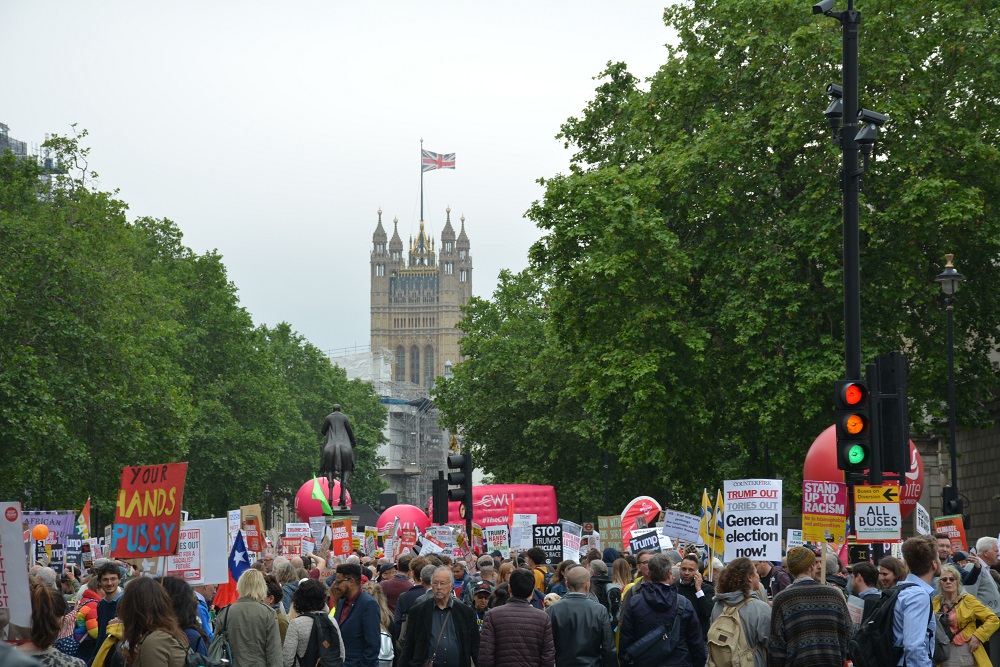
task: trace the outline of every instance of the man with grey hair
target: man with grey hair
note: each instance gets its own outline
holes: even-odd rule
[[[551,605],[546,611],[550,618],[556,658],[556,667],[573,667],[583,665],[594,667],[617,667],[615,645],[608,613],[604,608],[586,597],[591,585],[590,571],[583,567],[573,567],[564,574],[568,591],[559,603]]]
[[[607,564],[599,559],[597,560],[591,560],[589,564],[589,576],[590,582],[588,589],[587,597],[593,601],[600,603],[610,614],[614,613],[608,595],[608,589],[612,581],[609,575]],[[568,575],[568,570],[562,574],[564,578]],[[579,569],[575,567],[571,569]]]
[[[451,568],[444,565],[438,566],[428,565],[421,572],[421,578],[430,567],[431,597],[419,602],[408,612],[400,665],[424,664],[430,660],[436,665],[446,665],[452,667],[470,667],[473,661],[478,663],[480,636],[475,613],[472,608],[456,602],[453,594],[454,576]]]
[[[488,582],[494,589],[498,584],[498,576],[494,568],[494,562],[491,556],[483,555],[475,562],[478,570],[478,575],[469,577],[469,579],[463,588],[460,598],[464,603],[472,606],[473,602],[473,592],[479,582]]]
[[[55,570],[50,567],[41,567],[33,579],[38,583],[52,590],[59,590],[56,582],[58,578]]]

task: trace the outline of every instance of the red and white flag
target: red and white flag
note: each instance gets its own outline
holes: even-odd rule
[[[437,169],[455,169],[456,157],[456,153],[441,154],[421,149],[421,171],[424,172]]]

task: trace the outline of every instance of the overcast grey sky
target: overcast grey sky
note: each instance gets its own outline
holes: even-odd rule
[[[566,171],[570,154],[554,137],[565,118],[578,114],[593,96],[595,77],[609,60],[625,61],[635,75],[645,79],[667,60],[664,44],[675,39],[662,23],[664,0],[461,2],[294,2],[205,0],[139,1],[0,0],[0,60],[6,64],[0,94],[0,119],[17,139],[40,144],[46,132],[68,134],[71,122],[90,131],[91,167],[100,174],[99,188],[119,191],[134,217],[145,215],[174,219],[195,252],[218,249],[255,323],[286,322],[323,350],[369,345],[369,254],[379,206],[389,235],[396,215],[404,245],[419,225],[419,139],[429,151],[457,153],[457,170],[430,171],[425,177],[425,221],[437,239],[450,204],[455,227],[464,214],[474,262],[474,294],[490,297],[500,269],[522,270],[528,248],[541,234],[523,215],[542,192],[535,179]]]

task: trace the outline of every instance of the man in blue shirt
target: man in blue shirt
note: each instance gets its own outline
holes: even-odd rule
[[[931,599],[935,592],[931,582],[940,572],[941,562],[938,555],[937,542],[933,536],[925,535],[911,538],[903,542],[902,551],[909,573],[904,582],[912,584],[899,592],[894,610],[893,624],[894,646],[902,648],[903,654],[897,664],[909,667],[933,667],[935,624],[931,611]]]

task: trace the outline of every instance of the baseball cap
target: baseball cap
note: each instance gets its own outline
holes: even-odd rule
[[[492,594],[493,589],[493,585],[489,582],[483,581],[479,581],[475,586],[473,590],[473,595],[477,594],[482,593]]]
[[[379,575],[383,574],[390,570],[394,569],[397,567],[395,563],[387,563],[379,566]]]

